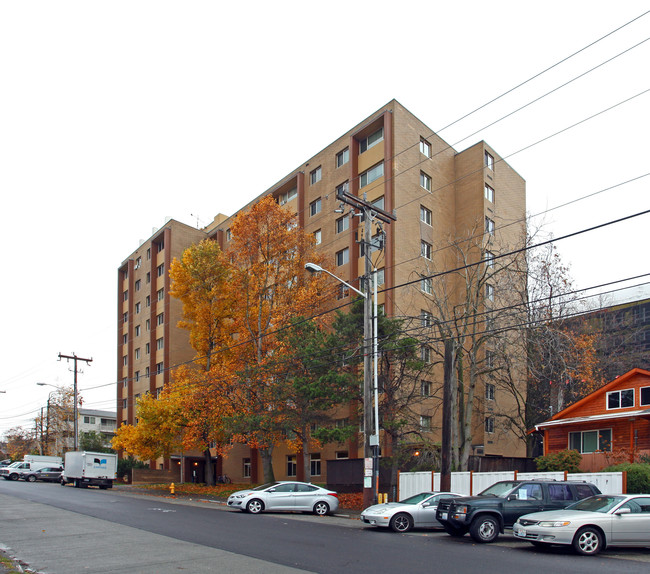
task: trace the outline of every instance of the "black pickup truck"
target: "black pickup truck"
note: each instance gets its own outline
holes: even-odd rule
[[[579,481],[515,480],[497,482],[476,496],[468,497],[461,497],[440,501],[435,518],[441,523],[448,534],[459,537],[469,533],[476,542],[493,542],[505,528],[511,528],[520,516],[534,512],[561,509],[579,500],[593,495],[600,494],[600,490],[593,484]]]

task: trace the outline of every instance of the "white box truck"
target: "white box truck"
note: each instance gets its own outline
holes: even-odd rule
[[[7,480],[16,480],[39,469],[49,467],[61,467],[63,463],[62,458],[57,456],[29,455],[25,455],[23,461],[18,461],[13,463],[8,466],[0,468],[0,476]]]
[[[117,465],[117,454],[113,453],[105,453],[82,451],[75,451],[65,453],[65,461],[64,470],[61,476],[61,484],[64,486],[69,483],[73,483],[76,488],[92,486],[97,486],[101,489],[111,488],[116,477]]]

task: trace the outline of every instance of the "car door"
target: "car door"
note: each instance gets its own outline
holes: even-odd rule
[[[265,507],[270,510],[292,510],[294,507],[294,493],[295,483],[282,483],[270,488],[266,492]]]
[[[541,511],[544,506],[544,495],[542,485],[537,483],[522,483],[504,500],[503,511],[504,525],[508,527],[512,526],[520,516],[534,512]]]
[[[624,503],[620,508],[630,509],[628,514],[616,514],[616,512],[612,515],[611,530],[611,543],[625,545],[629,544],[640,545],[650,545],[650,496],[639,496]]]
[[[428,527],[441,526],[441,524],[437,521],[436,516],[437,507],[440,500],[444,498],[450,498],[453,496],[446,494],[436,494],[426,499],[417,505],[417,509],[414,513],[415,526],[424,527]]]
[[[294,506],[297,510],[312,510],[318,494],[319,489],[315,485],[295,483]]]

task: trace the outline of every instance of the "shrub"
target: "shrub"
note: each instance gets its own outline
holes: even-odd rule
[[[538,457],[535,460],[538,471],[566,471],[572,473],[580,472],[580,465],[582,460],[582,456],[577,450],[565,450],[554,453],[550,453],[546,455]]]
[[[625,471],[627,474],[627,493],[632,494],[645,494],[650,493],[650,464],[646,463],[624,463],[608,467],[602,470],[602,472],[618,472]]]

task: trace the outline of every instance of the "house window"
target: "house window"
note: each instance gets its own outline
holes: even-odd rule
[[[421,387],[420,392],[421,396],[426,397],[432,396],[431,395],[431,382],[427,381],[421,381]]]
[[[321,476],[321,454],[310,454],[310,476]]]
[[[421,243],[421,256],[429,260],[433,259],[432,258],[432,245],[427,242],[422,240]]]
[[[336,253],[336,265],[339,266],[346,264],[349,262],[349,248],[346,248]]]
[[[336,154],[336,166],[337,168],[341,167],[347,163],[348,163],[349,159],[349,148],[346,148],[340,152]]]
[[[627,390],[614,391],[607,393],[607,409],[614,409],[634,407],[634,389],[625,389]]]
[[[310,172],[310,181],[311,185],[312,185],[318,182],[322,179],[322,171],[320,166]]]
[[[493,220],[486,216],[485,219],[485,232],[490,235],[494,235],[495,229],[495,225]]]
[[[349,217],[350,216],[346,215],[341,217],[336,220],[336,233],[340,233],[349,229]]]
[[[242,474],[244,478],[250,478],[251,476],[251,459],[249,458],[243,458],[243,467]]]
[[[160,277],[164,275],[164,263],[161,264],[157,266],[157,276]]]
[[[320,245],[322,241],[322,234],[320,229],[318,230],[317,230],[313,233],[315,246],[316,245]]]
[[[422,415],[420,417],[420,426],[421,430],[426,431],[432,430],[431,429],[431,424],[432,416]]]
[[[95,424],[95,417],[91,416],[84,416],[84,423],[87,424]]]
[[[640,388],[640,406],[646,406],[650,405],[650,387],[644,387]]]
[[[226,241],[231,241],[232,237],[232,233],[230,228],[228,228],[225,233],[226,239]]]
[[[431,144],[423,138],[421,138],[420,141],[420,152],[428,158],[431,158]]]
[[[485,187],[485,197],[489,202],[494,203],[494,189],[490,186],[486,184],[485,183],[484,189]]]
[[[430,192],[431,192],[432,188],[432,182],[431,177],[427,174],[423,172],[420,172],[420,186]]]
[[[360,189],[368,185],[378,179],[384,175],[384,167],[383,163],[379,163],[364,172],[359,176],[360,184]]]
[[[432,314],[429,312],[425,310],[421,310],[421,323],[423,327],[428,327],[432,326]]]
[[[295,455],[288,455],[287,458],[287,476],[290,477],[295,477],[297,472],[296,457]]]
[[[569,433],[569,450],[576,450],[581,453],[591,453],[599,451],[612,451],[612,429],[601,429],[595,430]]]
[[[485,418],[485,432],[488,433],[494,433],[494,417],[490,416]]]
[[[432,294],[432,279],[430,278],[422,278],[421,281],[421,289],[424,293],[428,294]]]
[[[432,225],[432,211],[423,206],[420,206],[420,217],[421,221],[430,226]]]
[[[486,299],[490,301],[494,301],[494,292],[495,294],[494,286],[490,284],[486,284],[486,288],[485,293]]]
[[[366,151],[375,145],[383,140],[383,127],[382,127],[359,142],[360,155]]]
[[[322,203],[321,198],[319,198],[310,203],[310,216],[314,216],[319,213],[321,212],[322,207]]]
[[[493,171],[494,169],[494,158],[488,151],[484,151],[484,163],[487,168]]]
[[[485,388],[485,398],[488,400],[492,400],[492,402],[495,398],[495,388],[494,384],[490,383],[486,383]]]

